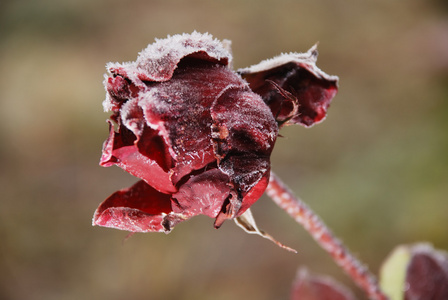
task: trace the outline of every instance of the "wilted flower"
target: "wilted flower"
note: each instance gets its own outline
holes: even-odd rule
[[[304,54],[284,54],[251,67],[234,72],[230,67],[232,58],[227,46],[209,35],[195,32],[191,34],[177,35],[156,41],[141,52],[135,62],[123,63],[110,63],[106,66],[110,74],[105,80],[106,98],[103,104],[106,111],[112,111],[109,137],[104,144],[100,165],[106,166],[116,165],[142,180],[131,187],[114,193],[99,206],[94,215],[93,224],[135,232],[168,232],[178,223],[200,214],[215,218],[215,227],[219,227],[225,220],[241,216],[263,193],[269,181],[270,157],[280,127],[286,124],[299,124],[310,126],[324,118],[330,102],[337,91],[337,77],[326,75],[315,66],[317,53],[314,47]]]

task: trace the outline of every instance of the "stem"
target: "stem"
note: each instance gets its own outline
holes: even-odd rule
[[[306,229],[322,248],[328,252],[332,256],[334,260],[352,279],[356,284],[366,292],[370,299],[387,300],[388,298],[381,290],[375,277],[364,264],[363,264],[344,246],[340,240],[335,237],[331,231],[319,217],[301,200],[293,194],[279,178],[271,171],[270,182],[266,190],[267,193],[277,205],[288,213],[296,222],[300,224]]]

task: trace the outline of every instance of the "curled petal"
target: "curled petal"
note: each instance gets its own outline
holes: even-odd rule
[[[258,158],[248,155],[243,155],[241,156],[230,156],[221,163],[219,167],[222,172],[229,175],[231,188],[231,197],[228,197],[229,201],[224,205],[222,210],[216,218],[214,226],[218,229],[226,219],[234,218],[242,214],[253,204],[260,198],[267,186],[269,179],[269,159]]]
[[[230,156],[221,162],[219,167],[224,173],[228,174],[235,189],[238,192],[240,200],[244,198],[249,201],[246,197],[251,190],[255,187],[262,178],[266,178],[269,176],[270,164],[268,157],[258,157],[253,154],[247,153],[236,156]]]
[[[238,215],[241,215],[243,213],[255,203],[263,194],[269,182],[270,174],[270,169],[267,169],[262,176],[258,181],[243,198],[241,207],[239,213],[238,211]]]
[[[317,55],[316,45],[306,53],[300,54],[296,53],[284,54],[250,67],[238,71],[249,84],[252,90],[256,93],[262,96],[263,100],[269,106],[279,125],[288,124],[300,124],[307,127],[322,121],[326,117],[326,112],[330,102],[337,92],[338,77],[328,75],[315,66]]]
[[[260,97],[249,90],[231,88],[223,93],[215,102],[211,109],[211,114],[213,121],[213,135],[216,151],[219,156],[224,156],[230,153],[254,153],[269,156],[272,151],[278,132],[278,127],[269,109]]]
[[[138,105],[138,98],[133,98],[122,105],[119,114],[120,120],[117,122],[120,122],[137,137],[141,135],[144,128],[145,124],[143,117],[143,113],[142,109]]]
[[[118,112],[121,107],[121,105],[131,98],[136,97],[139,91],[138,88],[127,79],[119,75],[111,77],[106,77],[104,84],[107,92],[106,96],[106,100],[102,103],[105,111],[111,111]]]
[[[112,75],[119,75],[128,79],[138,86],[145,86],[144,81],[161,82],[166,81],[170,79],[182,58],[188,56],[216,63],[227,66],[232,58],[230,53],[219,40],[215,39],[210,35],[194,32],[190,34],[175,35],[164,39],[157,39],[155,43],[151,44],[145,49],[140,52],[136,62],[122,63],[108,63],[107,68]]]
[[[130,188],[118,191],[113,194],[100,205],[95,212],[93,220],[93,225],[108,227],[135,232],[168,232],[173,225],[172,218],[171,199],[170,195],[161,193],[154,189],[143,181],[139,181]]]
[[[238,88],[247,88],[247,84],[242,79],[227,68],[207,63],[201,64],[196,62],[196,65],[177,69],[170,81],[157,84],[141,97],[139,104],[144,113],[144,117],[148,126],[157,130],[159,135],[164,139],[175,162],[171,179],[174,184],[193,171],[200,169],[216,160],[213,150],[211,132],[212,118],[210,114],[210,108],[215,100],[225,90],[230,86]]]
[[[134,143],[135,137],[131,132],[121,125],[119,132],[115,132],[113,126],[110,124],[110,134],[103,147],[103,153],[99,164],[106,167],[115,164],[131,174],[142,179],[159,191],[165,193],[175,192],[176,189],[169,179],[169,174],[153,159],[142,154]]]
[[[100,165],[106,167],[112,166],[118,161],[116,156],[114,154],[115,150],[123,147],[132,146],[136,138],[134,134],[122,126],[119,127],[119,132],[115,132],[112,122],[108,119],[109,127],[109,136],[103,145],[102,155],[100,161]]]
[[[139,152],[146,157],[154,161],[168,174],[170,169],[173,165],[173,160],[169,152],[169,148],[166,144],[163,138],[159,135],[157,131],[150,128],[145,125],[136,144]]]
[[[212,131],[215,152],[218,159],[218,166],[224,173],[228,174],[239,197],[239,201],[243,200],[241,214],[255,201],[256,196],[261,196],[262,190],[258,188],[252,192],[250,197],[245,197],[260,181],[265,176],[265,181],[257,187],[266,187],[270,166],[270,157],[278,131],[277,125],[269,109],[258,95],[251,92],[239,89],[228,89],[213,105],[211,111],[213,120]]]

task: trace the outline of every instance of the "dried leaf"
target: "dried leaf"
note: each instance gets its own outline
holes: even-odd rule
[[[264,238],[268,239],[280,247],[291,252],[297,253],[297,251],[296,250],[284,245],[276,240],[270,235],[262,230],[260,230],[256,224],[250,209],[247,209],[245,213],[244,213],[240,216],[234,219],[236,224],[249,234],[256,234]]]

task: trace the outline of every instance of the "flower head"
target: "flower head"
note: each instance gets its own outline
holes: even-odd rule
[[[215,227],[219,227],[225,220],[241,216],[263,193],[269,181],[271,153],[281,125],[298,123],[308,127],[324,119],[329,102],[337,92],[337,77],[326,75],[315,66],[317,53],[314,47],[305,54],[285,54],[251,67],[234,72],[230,67],[232,58],[225,44],[208,35],[195,32],[191,34],[176,35],[155,42],[142,51],[135,62],[123,63],[111,63],[106,66],[110,75],[105,77],[106,99],[103,103],[104,109],[111,112],[109,137],[104,144],[100,165],[105,166],[117,165],[141,180],[129,188],[115,192],[100,205],[94,215],[93,224],[135,232],[168,232],[178,223],[200,214],[215,218]]]

